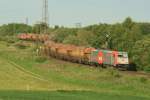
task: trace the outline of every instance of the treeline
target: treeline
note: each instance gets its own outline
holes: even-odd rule
[[[72,44],[82,46],[91,46],[97,48],[104,49],[108,49],[120,51],[125,51],[129,52],[130,62],[136,65],[139,70],[141,70],[150,71],[150,23],[142,23],[134,22],[130,17],[126,18],[124,22],[115,24],[98,24],[85,27],[81,28],[68,28],[56,26],[53,28],[48,28],[48,32],[46,32],[50,35],[51,39],[57,42],[68,44]],[[37,24],[33,26],[29,26],[24,24],[9,24],[7,25],[2,25],[0,28],[0,34],[1,36],[14,35],[20,33],[35,33],[40,34],[38,33],[43,33],[46,26],[45,24]]]

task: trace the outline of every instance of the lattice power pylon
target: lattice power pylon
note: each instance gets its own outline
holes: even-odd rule
[[[49,17],[48,4],[48,0],[43,0],[43,5],[42,18],[42,22],[45,24],[47,25],[45,26],[49,26]],[[47,27],[45,27],[44,32],[45,34],[47,31]]]

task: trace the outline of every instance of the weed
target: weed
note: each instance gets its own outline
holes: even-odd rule
[[[47,59],[46,57],[42,56],[36,56],[35,59],[36,62],[40,63],[44,63]]]
[[[117,70],[113,68],[108,68],[108,71],[109,75],[113,76],[111,77],[120,78],[121,76],[121,75],[118,70]]]
[[[140,77],[140,82],[142,83],[146,83],[148,79],[145,77]]]
[[[20,49],[26,49],[27,47],[25,44],[21,43],[17,43],[16,46],[17,47]]]

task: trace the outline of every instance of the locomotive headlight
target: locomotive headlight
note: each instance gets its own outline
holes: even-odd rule
[[[102,61],[103,60],[102,57],[97,58],[100,60],[98,61]]]

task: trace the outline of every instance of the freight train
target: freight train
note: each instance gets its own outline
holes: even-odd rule
[[[35,41],[37,40],[45,43],[43,45],[40,49],[41,52],[47,56],[55,57],[56,58],[65,60],[73,62],[85,64],[99,66],[112,66],[116,68],[127,69],[129,68],[129,64],[128,53],[126,52],[115,51],[99,49],[94,48],[90,47],[86,47],[71,45],[67,44],[57,43],[54,42],[49,40],[48,35],[44,35],[30,34],[22,34],[18,35],[18,38],[22,40],[31,40]]]
[[[41,34],[27,33],[22,33],[18,35],[17,38],[23,40],[37,41],[44,42],[48,40],[49,40],[49,36],[45,34]]]

